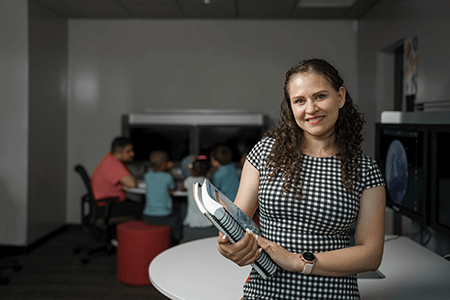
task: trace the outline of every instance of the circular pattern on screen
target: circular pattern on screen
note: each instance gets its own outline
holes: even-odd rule
[[[386,161],[386,175],[387,187],[390,195],[393,201],[397,203],[401,203],[405,195],[407,190],[408,178],[408,161],[405,149],[402,143],[398,140],[394,140],[390,145],[388,149]]]

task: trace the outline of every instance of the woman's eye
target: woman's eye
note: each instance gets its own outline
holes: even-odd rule
[[[318,96],[317,94],[317,99],[322,99],[326,97],[327,96],[323,94],[319,94]]]

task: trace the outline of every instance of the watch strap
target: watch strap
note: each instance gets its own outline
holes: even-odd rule
[[[312,271],[314,264],[315,263],[311,263],[305,262],[304,268],[303,269],[301,273],[304,274],[310,274]]]
[[[300,254],[301,261],[302,260],[304,263],[304,267],[302,271],[300,272],[303,274],[311,274],[316,259],[315,255],[309,252],[304,252]],[[307,254],[308,258],[307,260],[304,256],[304,254]]]

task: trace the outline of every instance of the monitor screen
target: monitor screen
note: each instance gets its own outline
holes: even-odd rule
[[[129,127],[129,136],[132,141],[135,154],[134,161],[139,162],[148,162],[150,153],[155,150],[161,150],[167,152],[171,160],[178,163],[181,159],[189,154],[191,127],[187,126],[148,125],[133,125]]]
[[[231,150],[233,154],[233,162],[238,163],[242,155],[253,147],[261,138],[263,134],[263,128],[260,126],[244,126],[234,125],[232,126],[202,126],[198,128],[199,132],[199,148],[200,154],[206,155],[209,157],[212,150],[215,146],[223,144],[228,146]]]
[[[400,124],[376,124],[376,158],[385,178],[387,194],[386,201],[387,206],[399,213],[406,216],[419,223],[425,225],[429,222],[429,186],[428,147],[429,142],[428,137],[428,127],[424,125]]]
[[[441,233],[450,237],[450,157],[448,153],[448,142],[450,139],[450,125],[437,125],[432,127],[431,132],[431,169],[432,187],[431,191],[432,211],[432,228]]]

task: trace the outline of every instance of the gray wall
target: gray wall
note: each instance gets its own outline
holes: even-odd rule
[[[447,57],[450,42],[447,38],[450,26],[447,16],[450,9],[450,3],[434,0],[391,1],[381,0],[368,15],[358,23],[359,31],[356,36],[352,22],[292,21],[187,21],[69,20],[68,36],[63,35],[67,28],[64,20],[42,20],[42,9],[32,9],[28,20],[27,0],[1,0],[0,5],[0,106],[0,136],[4,142],[0,148],[0,244],[26,245],[43,235],[65,219],[65,223],[79,223],[79,198],[84,189],[73,171],[74,163],[83,162],[91,173],[105,153],[113,136],[120,134],[120,114],[158,108],[178,108],[241,109],[268,114],[273,120],[277,118],[284,72],[297,61],[314,56],[325,57],[340,70],[360,108],[366,113],[365,152],[374,155],[374,125],[382,111],[392,109],[390,78],[393,57],[385,50],[401,40],[415,35],[419,37],[418,102],[448,100],[445,88],[450,82],[450,61]],[[67,40],[68,59],[63,48]],[[69,67],[67,73],[64,62],[67,58]]]
[[[51,14],[33,1],[29,1],[29,116],[28,187],[28,244],[42,237],[43,233],[49,233],[66,224],[66,185],[67,135],[67,57],[67,20],[56,18]]]
[[[2,141],[0,147],[0,244],[22,245],[26,243],[27,220],[27,204],[28,142],[28,41],[27,0],[1,0],[0,5],[0,104],[0,136]]]
[[[79,199],[84,191],[81,181],[73,171],[75,163],[83,163],[90,173],[108,150],[113,137],[120,134],[120,116],[125,113],[140,112],[151,109],[244,109],[252,112],[268,114],[273,120],[277,119],[281,100],[284,74],[292,65],[306,58],[319,57],[327,59],[339,69],[353,95],[357,100],[356,51],[356,35],[350,21],[215,21],[203,20],[189,21],[69,20],[69,64],[68,167],[67,222],[80,223]]]
[[[26,246],[45,236],[66,223],[66,161],[67,153],[66,140],[67,128],[66,124],[67,108],[66,92],[67,56],[67,21],[55,18],[41,7],[31,2],[29,7],[27,0],[1,0],[0,5],[0,83],[1,87],[0,136],[3,142],[0,151],[0,244]]]
[[[380,121],[381,112],[387,110],[393,110],[393,94],[392,87],[388,82],[393,71],[393,61],[390,52],[391,46],[414,36],[418,36],[418,83],[416,99],[418,103],[425,103],[446,100],[450,102],[448,91],[450,84],[450,61],[449,57],[450,41],[448,37],[450,30],[450,20],[448,16],[450,12],[450,2],[437,0],[400,0],[396,1],[382,0],[359,22],[358,43],[358,56],[359,100],[361,107],[367,113],[367,131],[372,136],[375,129],[375,122]],[[374,138],[371,138],[365,145],[366,152],[374,152]]]
[[[390,53],[392,46],[413,36],[418,36],[418,83],[416,99],[418,103],[430,103],[445,100],[450,103],[450,97],[448,91],[450,84],[450,61],[449,57],[450,41],[448,37],[450,32],[450,2],[437,0],[400,0],[396,1],[382,0],[359,22],[358,45],[358,71],[359,99],[361,107],[367,112],[367,137],[371,136],[365,145],[368,152],[374,151],[374,138],[375,122],[380,121],[380,113],[385,110],[393,110],[393,96],[392,83],[393,61]],[[434,251],[441,254],[446,254],[450,252],[450,241],[435,233],[427,246]],[[408,233],[413,233],[416,239],[420,230],[416,224],[409,224]],[[424,232],[425,240],[429,233]]]

